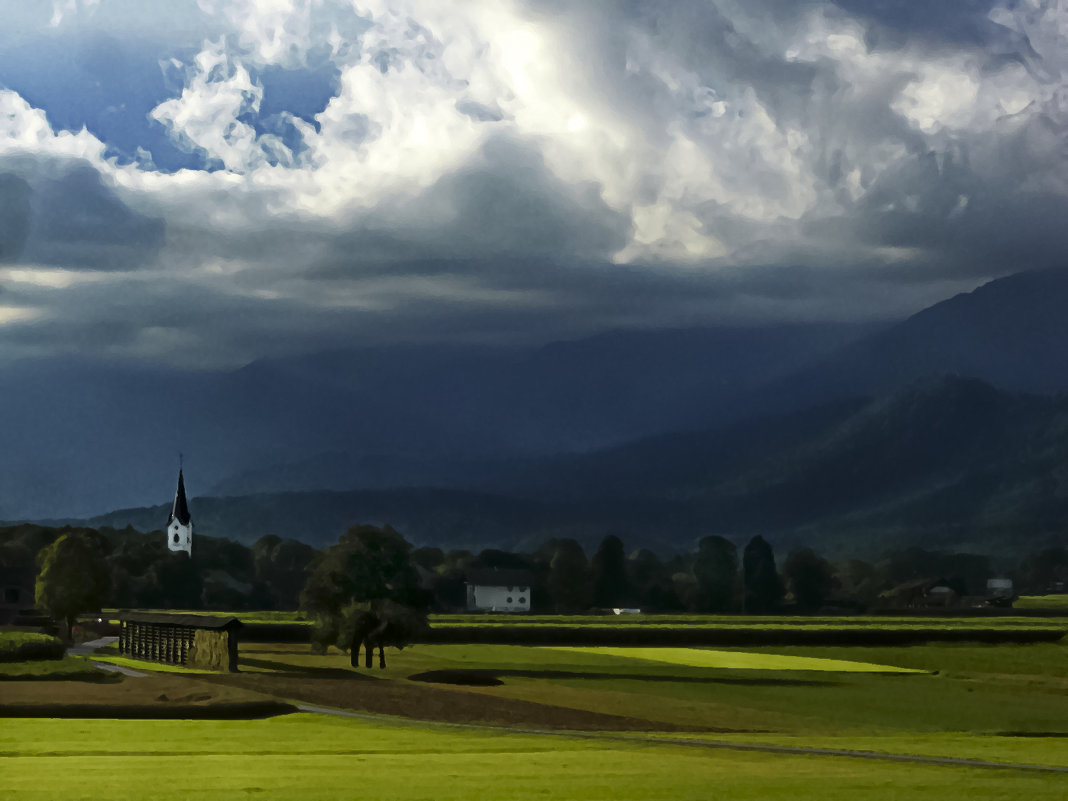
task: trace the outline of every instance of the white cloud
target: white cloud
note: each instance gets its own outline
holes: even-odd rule
[[[159,58],[182,83],[150,113],[184,149],[204,155],[213,169],[166,172],[145,159],[120,164],[94,133],[55,130],[44,112],[12,90],[0,90],[0,154],[84,160],[123,203],[167,225],[160,259],[145,266],[178,285],[232,300],[308,309],[333,303],[356,313],[398,312],[441,297],[443,306],[521,307],[527,292],[537,308],[566,299],[563,290],[542,294],[545,267],[515,268],[517,254],[569,268],[569,293],[596,292],[605,270],[686,282],[731,266],[793,264],[841,269],[896,269],[906,262],[930,266],[930,281],[962,281],[953,271],[969,269],[976,280],[1006,268],[975,256],[959,239],[981,240],[981,217],[1038,196],[1068,199],[1068,164],[1063,157],[1068,116],[1068,13],[1055,4],[1028,1],[994,9],[984,23],[1003,35],[995,49],[963,39],[905,34],[879,45],[871,20],[832,5],[729,1],[623,4],[513,2],[445,3],[433,0],[206,0],[177,19],[151,4],[104,0],[97,6],[57,3],[63,28],[112,25],[115,35],[159,42]],[[336,93],[310,122],[282,111],[265,126],[266,70],[313,70],[328,60],[337,73]],[[157,331],[139,341],[182,349],[188,338]],[[448,260],[455,275],[432,274],[434,258]],[[52,293],[89,291],[77,281]],[[40,266],[19,264],[25,277]]]
[[[33,107],[14,91],[0,89],[0,154],[20,152],[53,156],[67,156],[97,162],[102,160],[105,148],[103,143],[84,129],[76,133],[64,131],[54,133],[44,112]]]
[[[216,42],[208,42],[195,58],[190,70],[191,76],[180,97],[165,101],[151,111],[150,116],[168,128],[186,149],[203,151],[210,159],[219,160],[227,170],[243,172],[265,165],[291,161],[293,156],[275,135],[257,135],[253,126],[242,120],[243,116],[257,114],[263,97],[263,87],[253,82],[247,69],[228,55],[224,38]]]

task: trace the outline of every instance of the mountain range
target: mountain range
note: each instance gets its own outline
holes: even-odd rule
[[[1068,399],[1068,298],[1068,272],[1015,274],[942,302],[894,325],[871,326],[831,324],[614,333],[536,348],[408,347],[338,352],[257,362],[227,374],[113,368],[104,372],[56,364],[27,365],[3,374],[4,413],[18,423],[1,433],[2,517],[90,518],[94,524],[154,529],[166,521],[165,505],[143,506],[146,497],[166,500],[173,491],[173,453],[185,448],[198,532],[251,540],[270,532],[324,545],[352,522],[390,522],[416,542],[452,547],[523,546],[551,536],[576,536],[590,542],[613,530],[633,543],[683,547],[704,534],[766,534],[786,544],[803,542],[843,553],[907,542],[1005,551],[1059,537],[1068,507]],[[24,461],[54,483],[37,497],[8,490],[20,463],[11,455],[29,452],[41,457]],[[137,508],[90,517],[110,505]],[[49,470],[66,454],[65,472]]]

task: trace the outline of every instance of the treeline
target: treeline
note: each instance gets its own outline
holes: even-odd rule
[[[959,596],[984,596],[988,579],[996,575],[989,556],[940,552],[914,548],[890,552],[875,561],[853,559],[831,562],[808,548],[792,549],[780,563],[770,544],[761,536],[752,537],[741,550],[730,540],[715,535],[699,540],[696,550],[663,557],[646,547],[627,552],[620,538],[608,534],[590,557],[574,539],[553,539],[531,554],[488,549],[476,555],[469,551],[420,548],[413,552],[414,561],[433,576],[434,595],[440,609],[463,608],[466,576],[489,570],[525,570],[532,576],[532,610],[543,612],[579,612],[591,609],[636,608],[652,612],[769,614],[786,610],[813,612],[828,606],[860,612],[897,603],[893,590],[911,582],[939,583],[952,589]],[[1052,548],[1026,558],[1015,571],[1009,571],[1018,592],[1039,594],[1056,591],[1068,577],[1068,549]]]
[[[726,537],[704,537],[693,551],[662,556],[645,547],[628,552],[619,537],[608,534],[590,556],[574,538],[551,539],[533,552],[445,550],[434,547],[409,548],[409,557],[431,610],[456,612],[465,608],[467,579],[488,570],[523,570],[530,578],[533,612],[576,612],[617,607],[639,608],[645,611],[767,614],[785,610],[812,612],[828,606],[861,611],[890,604],[888,592],[908,582],[929,579],[940,581],[961,596],[985,594],[987,579],[995,575],[988,556],[946,553],[913,548],[891,552],[872,562],[855,559],[833,562],[804,547],[779,558],[765,539],[755,536],[740,549]],[[226,539],[195,537],[193,557],[168,551],[162,531],[144,535],[132,529],[52,528],[33,524],[0,528],[0,569],[5,583],[32,587],[42,568],[41,553],[63,536],[80,543],[71,576],[86,572],[88,561],[98,560],[102,607],[244,610],[296,610],[310,572],[323,553],[304,543],[268,534],[249,547]],[[1057,546],[1026,557],[1010,575],[1020,595],[1062,591],[1068,576],[1068,550]]]
[[[56,528],[26,524],[0,528],[0,567],[5,583],[33,588],[41,567],[40,554],[63,536],[83,542],[102,565],[103,607],[130,608],[163,608],[205,610],[296,609],[305,580],[305,570],[319,552],[305,543],[272,535],[264,536],[250,548],[234,541],[200,536],[194,539],[194,557],[168,550],[163,532],[143,534],[132,529]],[[72,573],[89,568],[89,564],[70,565]]]

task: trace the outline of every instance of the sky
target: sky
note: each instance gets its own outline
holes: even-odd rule
[[[225,370],[268,356],[411,342],[519,343],[571,338],[613,329],[895,319],[1002,274],[1064,265],[1068,233],[1068,7],[1055,0],[948,0],[932,4],[901,0],[582,0],[355,0],[40,0],[0,0],[0,363],[59,357]]]

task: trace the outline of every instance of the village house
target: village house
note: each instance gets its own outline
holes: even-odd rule
[[[467,610],[472,611],[505,612],[529,612],[531,607],[531,593],[532,575],[529,571],[504,569],[471,570],[467,576]]]

